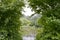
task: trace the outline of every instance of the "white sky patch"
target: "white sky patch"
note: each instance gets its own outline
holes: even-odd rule
[[[34,14],[34,11],[31,11],[31,8],[29,8],[25,7],[23,12],[21,13],[27,16],[32,16],[30,15]]]
[[[32,16],[30,15],[34,14],[34,12],[33,10],[32,12],[30,7],[28,7],[29,3],[28,4],[27,0],[25,0],[25,4],[27,5],[24,6],[27,6],[23,8],[24,11],[22,11],[22,15],[23,14],[26,16]]]

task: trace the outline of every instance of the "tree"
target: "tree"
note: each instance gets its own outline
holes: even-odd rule
[[[29,4],[35,12],[40,14],[41,15],[43,16],[38,20],[38,23],[42,26],[43,30],[43,32],[42,33],[37,35],[36,40],[60,40],[60,35],[59,37],[60,33],[59,30],[60,32],[60,20],[59,22],[60,18],[60,0],[29,0],[30,3]]]
[[[21,22],[21,26],[26,26],[31,24],[31,22],[28,18],[30,17],[28,16],[24,16],[24,15],[20,18]]]
[[[23,0],[0,0],[0,40],[22,40],[21,35],[19,32],[21,23],[19,19],[20,19],[22,7],[24,6]]]

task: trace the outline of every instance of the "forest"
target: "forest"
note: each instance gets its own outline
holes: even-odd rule
[[[28,38],[29,35],[30,37],[34,37],[34,39],[33,40],[60,40],[60,0],[0,0],[0,40],[25,40],[25,39],[22,38],[25,36]],[[27,9],[25,9],[29,11],[28,13],[25,13],[25,10],[24,9],[27,6],[27,8],[30,8],[30,10]],[[25,14],[30,14],[29,12],[30,12],[31,9],[31,11],[33,14],[31,14],[30,16],[26,16]],[[26,40],[29,40],[29,39],[26,39]],[[24,12],[24,15],[23,12]],[[31,39],[32,40],[32,39]]]

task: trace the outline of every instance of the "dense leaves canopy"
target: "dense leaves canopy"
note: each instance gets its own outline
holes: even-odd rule
[[[42,33],[37,35],[37,40],[60,40],[60,35],[59,37],[60,33],[59,30],[60,32],[60,0],[29,0],[29,4],[35,12],[41,14],[42,16],[38,21],[38,22],[44,29]]]
[[[24,6],[23,0],[0,0],[0,40],[22,40],[19,32],[20,24],[20,19],[19,21],[21,14],[22,6]]]

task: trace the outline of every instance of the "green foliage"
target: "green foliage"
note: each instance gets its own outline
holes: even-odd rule
[[[41,14],[43,16],[38,20],[38,24],[42,26],[44,29],[42,33],[41,34],[37,34],[36,40],[60,40],[60,31],[59,33],[60,29],[60,0],[29,0],[30,3],[29,4],[35,12]]]
[[[41,36],[37,36],[37,40],[60,40],[60,35],[59,37],[60,33],[59,30],[60,32],[60,20],[59,22],[60,19],[52,18],[53,17],[48,18],[44,17],[46,18],[42,19],[39,20],[39,25],[40,24],[43,26],[44,30],[42,34],[37,34]],[[41,23],[40,21],[41,20]],[[43,35],[43,36],[42,37],[42,35]]]
[[[60,8],[60,7],[59,3],[60,5],[60,0],[29,0],[30,4],[29,4],[33,9],[35,12],[40,13],[41,11],[50,10],[48,9],[53,9],[53,10],[57,8]]]
[[[21,26],[25,26],[23,25],[27,26],[25,25],[30,25],[31,23],[32,22],[25,17],[22,17],[20,18],[21,22]]]
[[[24,6],[23,0],[0,0],[0,40],[22,40],[21,35],[19,32],[20,26],[21,23],[19,19],[20,19],[22,7]]]

